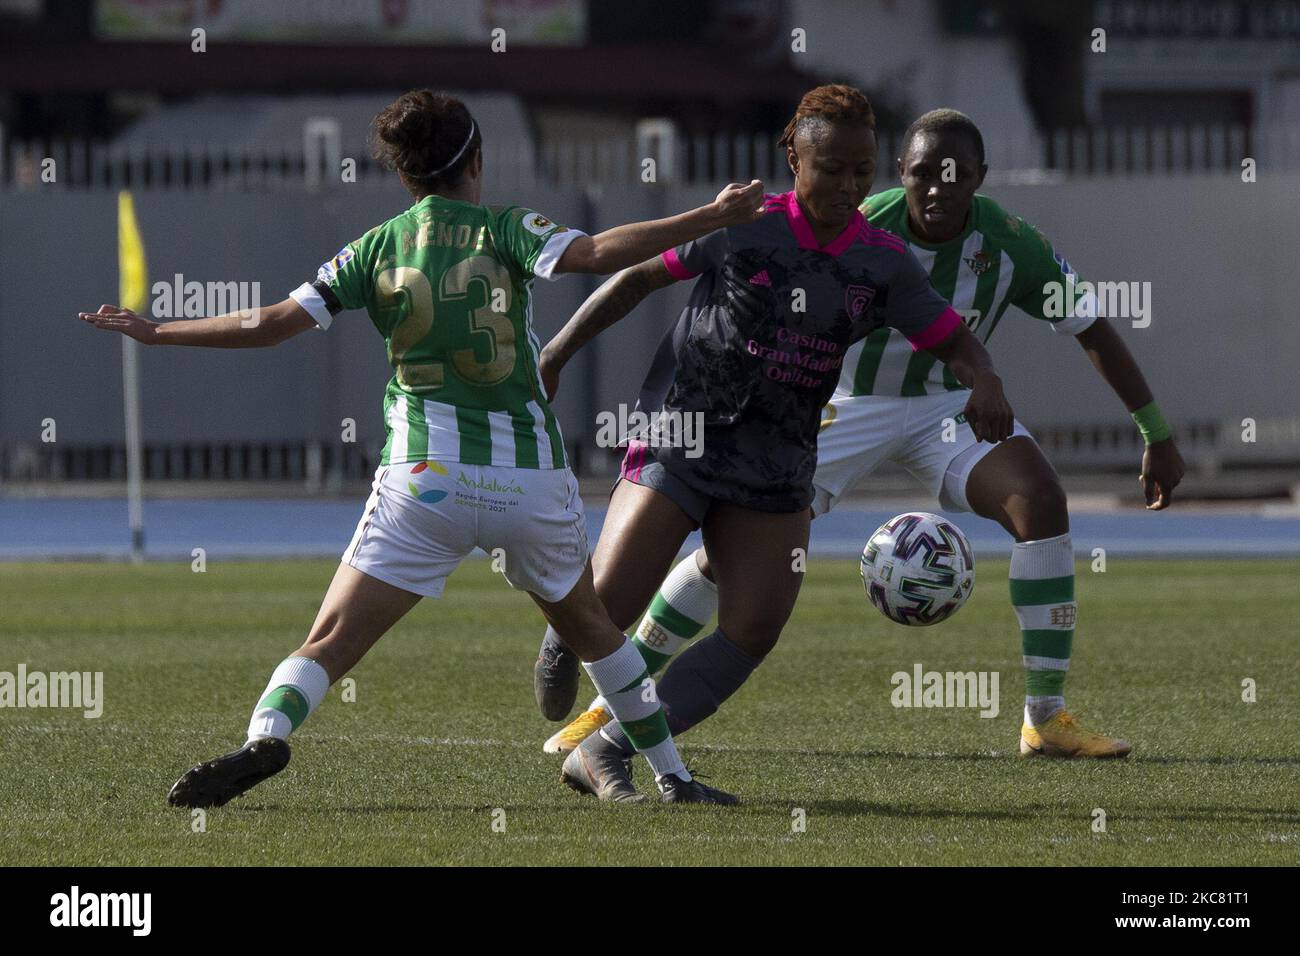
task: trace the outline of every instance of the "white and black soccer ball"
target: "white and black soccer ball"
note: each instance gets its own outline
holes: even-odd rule
[[[928,626],[947,619],[966,602],[973,590],[974,566],[971,549],[963,533],[950,521],[931,513],[918,512],[898,515],[873,532],[863,551],[860,566],[865,587],[872,604],[891,620],[907,626]]]

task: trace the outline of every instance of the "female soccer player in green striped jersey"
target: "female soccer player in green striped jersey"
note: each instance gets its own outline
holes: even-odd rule
[[[424,596],[439,597],[447,577],[473,549],[502,549],[505,576],[512,586],[529,592],[550,625],[563,631],[625,731],[650,761],[665,802],[729,802],[728,796],[693,780],[678,756],[641,655],[610,620],[594,591],[581,500],[538,374],[539,344],[532,326],[531,283],[567,272],[609,274],[723,227],[753,221],[761,214],[762,184],[727,186],[712,203],[668,219],[624,225],[590,237],[518,205],[481,205],[482,133],[463,102],[423,89],[402,95],[376,117],[373,130],[377,157],[394,169],[415,200],[414,205],[349,243],[286,299],[254,315],[243,313],[159,324],[112,305],[79,316],[99,328],[121,332],[145,343],[237,348],[275,345],[310,329],[328,329],[339,312],[364,308],[384,341],[394,373],[383,398],[387,438],[368,502],[304,644],[276,668],[252,715],[244,747],[188,770],[171,789],[169,802],[186,807],[221,805],[284,768],[290,758],[286,739],[377,640]]]

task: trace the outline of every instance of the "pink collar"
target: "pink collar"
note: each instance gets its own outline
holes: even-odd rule
[[[818,244],[811,225],[801,209],[794,191],[793,190],[775,197],[782,203],[791,229],[800,248],[818,251],[838,257],[846,251],[860,232],[864,221],[860,211],[855,210],[846,228],[836,237],[824,246]]]

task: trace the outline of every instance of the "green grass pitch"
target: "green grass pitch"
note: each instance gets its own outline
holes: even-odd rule
[[[354,670],[356,701],[343,702],[338,685],[293,739],[294,757],[286,771],[224,808],[208,811],[205,832],[194,832],[190,813],[165,806],[166,790],[185,767],[240,744],[248,715],[274,665],[302,641],[332,572],[333,562],[211,563],[204,574],[183,565],[0,564],[0,670],[103,670],[105,709],[99,720],[68,710],[0,709],[0,864],[901,864],[1294,865],[1300,857],[1300,745],[1293,716],[1300,689],[1295,642],[1296,561],[1111,561],[1105,574],[1079,564],[1080,617],[1067,698],[1087,723],[1130,738],[1136,750],[1126,762],[1025,761],[1015,756],[1023,689],[1018,630],[1006,596],[1006,562],[981,561],[974,596],[956,618],[928,630],[893,626],[868,606],[853,562],[814,561],[782,643],[735,699],[681,742],[687,761],[746,802],[738,808],[600,805],[561,786],[557,761],[539,748],[553,728],[535,712],[530,672],[541,630],[539,613],[480,560],[461,567],[442,601],[424,601]],[[890,676],[919,662],[927,669],[999,671],[1002,712],[989,720],[968,709],[894,709]],[[1257,681],[1257,703],[1242,702],[1244,678]],[[1106,832],[1093,832],[1094,807],[1106,811]],[[637,784],[653,788],[644,762],[638,762]]]

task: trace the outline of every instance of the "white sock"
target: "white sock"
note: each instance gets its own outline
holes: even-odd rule
[[[250,720],[248,728],[248,741],[270,737],[286,739],[321,702],[330,686],[330,680],[324,668],[314,660],[303,657],[289,657],[277,666]]]
[[[1065,709],[1065,698],[1061,696],[1026,696],[1025,701],[1024,720],[1028,725],[1035,727],[1048,721],[1058,712]]]
[[[674,567],[661,586],[660,593],[673,608],[693,621],[701,628],[708,624],[717,612],[719,602],[717,585],[700,571],[698,561],[704,549],[698,549]]]
[[[639,626],[634,643],[644,648],[651,676],[661,672],[671,658],[699,634],[717,612],[719,602],[717,586],[699,571],[698,560],[703,550],[697,550],[678,563],[669,573]],[[598,696],[589,704],[588,710],[607,706],[603,697]]]
[[[684,765],[668,732],[667,725],[644,660],[630,641],[625,638],[618,650],[606,657],[583,665],[596,688],[607,701],[606,705],[634,747],[645,755],[656,777],[676,773],[686,777]]]

